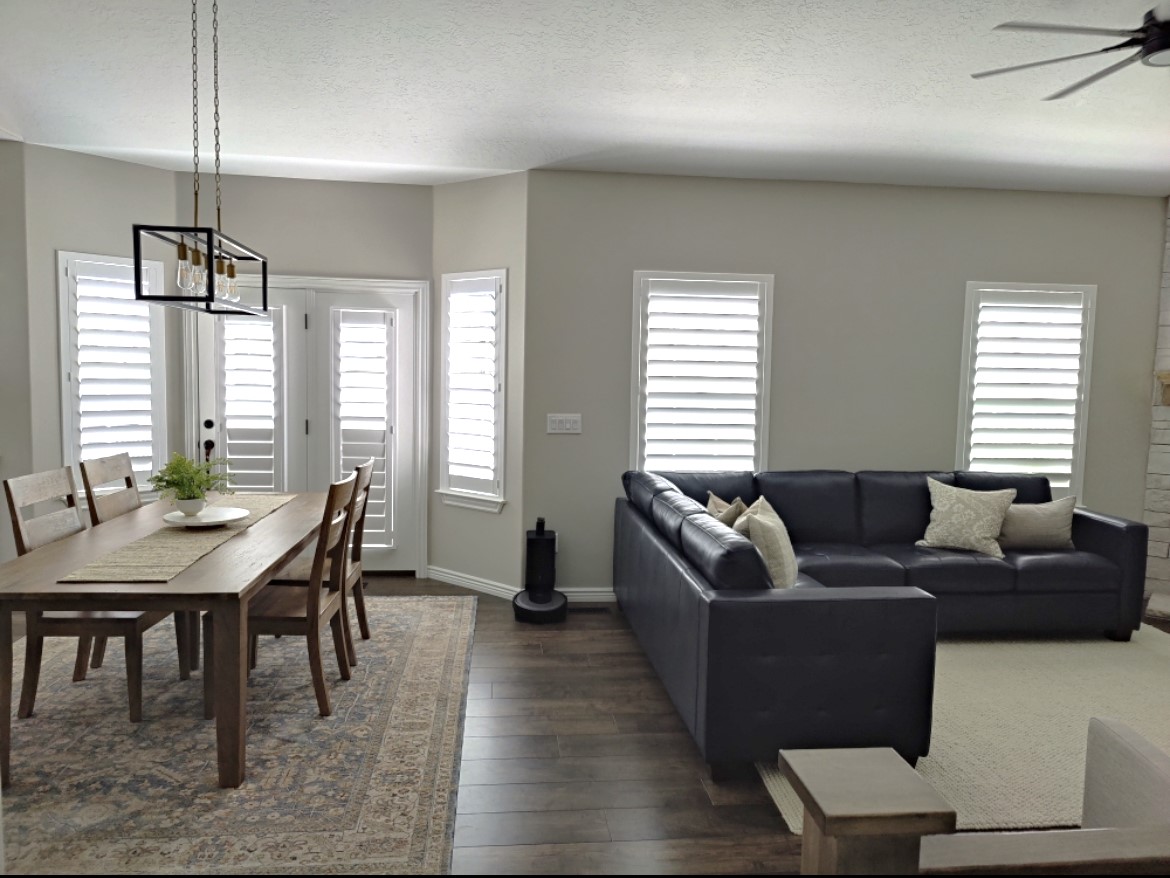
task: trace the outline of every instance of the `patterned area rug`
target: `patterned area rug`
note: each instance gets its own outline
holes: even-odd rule
[[[941,642],[938,648],[931,753],[919,761],[916,769],[957,809],[959,830],[1034,829],[1078,826],[1080,821],[1088,719],[1095,716],[1118,718],[1158,746],[1170,751],[1170,635],[1146,625],[1127,644],[1100,639],[1070,641],[974,640]],[[798,797],[773,763],[757,765],[789,828],[800,835],[803,809]]]
[[[144,722],[129,723],[121,643],[111,641],[105,664],[82,683],[70,682],[76,640],[47,640],[34,718],[13,721],[13,786],[2,794],[8,871],[51,873],[382,873],[438,874],[449,871],[475,601],[472,597],[368,597],[372,640],[357,642],[359,664],[349,682],[339,680],[331,643],[324,644],[326,674],[335,713],[327,719],[317,714],[303,637],[262,638],[248,693],[247,781],[238,791],[217,788],[214,721],[203,721],[201,673],[179,682],[173,628],[165,622],[145,634]],[[24,641],[17,643],[17,688]]]

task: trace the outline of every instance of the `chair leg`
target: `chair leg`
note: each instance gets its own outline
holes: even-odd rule
[[[143,660],[143,646],[141,633],[125,637],[125,649],[130,721],[136,723],[142,720],[142,682]]]
[[[78,639],[77,654],[73,674],[73,682],[80,682],[85,680],[88,667],[90,663],[91,649],[93,638],[89,636],[80,636]]]
[[[203,667],[204,695],[204,718],[209,720],[215,719],[214,676],[212,625],[212,613],[208,612],[203,615],[202,624],[202,634],[204,654]]]
[[[349,665],[354,666],[358,664],[351,624],[349,617],[347,602],[343,595],[340,605],[339,614],[342,620],[342,626],[344,634],[344,643]]]
[[[256,668],[258,663],[258,635],[252,634],[249,638],[249,670],[252,670]]]
[[[351,680],[351,664],[347,648],[353,646],[349,639],[349,629],[340,611],[331,617],[330,623],[341,680]]]
[[[90,665],[91,669],[97,669],[101,667],[103,662],[106,649],[107,639],[105,636],[99,636],[94,638],[93,643],[93,653]]]
[[[32,717],[39,679],[43,642],[43,636],[34,636],[30,633],[26,637],[25,667],[18,713],[18,717],[25,718]]]
[[[200,623],[201,613],[198,611],[187,611],[189,630],[189,644],[190,666],[191,670],[198,670],[200,666]]]
[[[190,628],[186,611],[176,611],[174,615],[176,642],[179,666],[179,680],[189,680],[190,674],[190,650],[189,646]]]
[[[324,717],[331,715],[331,707],[324,674],[320,642],[320,633],[316,628],[311,628],[307,637],[307,642],[312,679],[320,715]],[[344,652],[340,657],[344,660]]]
[[[353,591],[356,613],[362,639],[369,640],[371,637],[367,616],[364,595],[365,583],[363,578],[359,578],[354,587]]]

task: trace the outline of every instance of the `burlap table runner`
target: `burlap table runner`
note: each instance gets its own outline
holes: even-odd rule
[[[198,528],[163,526],[158,531],[120,548],[59,580],[63,582],[168,582],[206,554],[293,499],[293,494],[233,494],[219,499],[210,505],[244,508],[251,512],[247,518],[220,527]]]

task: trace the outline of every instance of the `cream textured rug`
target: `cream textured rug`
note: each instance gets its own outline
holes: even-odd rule
[[[1119,718],[1154,743],[1170,751],[1170,635],[1146,625],[1126,644],[1101,638],[1075,641],[969,640],[940,642],[938,648],[931,753],[919,761],[916,769],[957,809],[959,830],[1055,828],[1079,826],[1088,721],[1095,716]],[[757,766],[790,829],[801,833],[802,805],[774,764]]]
[[[340,682],[330,646],[326,645],[326,673],[335,714],[325,719],[317,714],[303,637],[262,638],[248,693],[247,780],[237,791],[216,787],[215,722],[202,720],[200,672],[184,683],[178,680],[172,625],[158,625],[145,634],[144,721],[134,725],[127,720],[125,672],[120,644],[111,642],[105,665],[80,684],[71,682],[75,640],[47,640],[35,716],[13,722],[13,785],[2,793],[9,873],[379,873],[443,873],[449,869],[475,602],[472,597],[368,597],[372,640],[357,642],[359,663],[350,682]]]
[[[292,500],[295,494],[234,494],[219,499],[209,505],[247,509],[250,513],[246,518],[222,526],[193,528],[165,525],[155,532],[124,546],[62,578],[60,582],[168,582],[211,551]]]

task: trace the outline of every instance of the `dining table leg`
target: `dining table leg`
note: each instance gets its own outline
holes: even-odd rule
[[[219,787],[239,787],[245,778],[246,740],[247,648],[247,603],[238,599],[219,601],[212,611],[212,641],[215,689],[214,693],[218,757]]]
[[[11,782],[10,771],[10,753],[12,716],[13,666],[12,610],[0,607],[0,787],[9,787]]]

